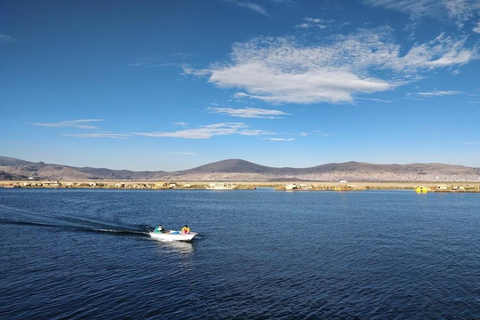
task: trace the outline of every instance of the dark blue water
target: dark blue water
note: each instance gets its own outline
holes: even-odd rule
[[[179,191],[39,190],[14,189],[0,191],[0,319],[94,319],[170,319],[174,318],[217,319],[480,319],[480,194],[417,194],[411,191],[323,192],[278,192],[267,190],[221,192],[198,190]],[[147,232],[159,223],[168,228],[179,228],[185,223],[201,235],[192,243],[162,243],[149,238]]]

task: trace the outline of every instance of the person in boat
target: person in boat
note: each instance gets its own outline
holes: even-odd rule
[[[164,226],[160,225],[156,228],[155,227],[154,233],[167,233],[167,230],[162,227]]]
[[[181,233],[183,234],[187,234],[190,233],[190,227],[189,229],[188,225],[183,225],[185,226],[181,229]]]

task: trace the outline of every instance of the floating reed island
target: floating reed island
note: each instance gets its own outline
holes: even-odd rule
[[[66,180],[59,180],[57,181],[0,181],[0,187],[5,188],[53,188],[76,189],[113,189],[164,190],[176,189],[193,190],[205,189],[212,190],[254,190],[258,188],[272,188],[279,191],[342,191],[389,190],[403,189],[415,191],[420,193],[433,192],[467,192],[480,193],[480,182],[426,182],[422,183],[416,182],[351,182],[344,181],[332,182],[260,182],[207,182],[203,181],[197,182],[183,182],[161,181],[157,182],[145,181],[109,181],[87,180],[78,181]]]

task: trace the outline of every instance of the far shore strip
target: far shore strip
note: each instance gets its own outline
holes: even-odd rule
[[[0,181],[0,187],[9,188],[15,187],[26,188],[72,188],[139,189],[204,189],[212,183],[233,186],[233,189],[239,189],[248,190],[265,187],[280,190],[285,190],[291,188],[294,190],[306,190],[345,191],[377,189],[383,190],[394,189],[415,189],[419,187],[428,188],[429,191],[444,192],[480,192],[480,181],[435,181],[431,182],[417,181],[325,181],[291,181],[263,182],[225,181],[188,181],[184,182],[180,181],[140,181],[124,180],[120,181],[116,180],[63,180],[49,181],[41,180],[37,181],[27,180],[17,180],[13,181]]]

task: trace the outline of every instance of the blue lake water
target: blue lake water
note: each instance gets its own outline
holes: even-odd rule
[[[321,192],[280,192],[269,189],[246,191],[169,190],[165,191],[4,189],[0,191],[0,319],[7,319],[129,319],[325,319],[465,319],[480,318],[480,194],[417,194],[411,191]],[[193,243],[164,243],[150,239],[147,232],[160,222],[165,228],[178,229],[186,223],[200,235]]]

